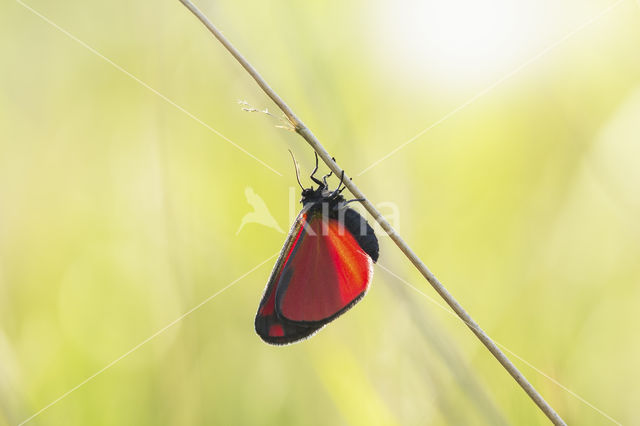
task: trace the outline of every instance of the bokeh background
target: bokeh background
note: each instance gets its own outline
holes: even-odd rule
[[[278,128],[278,118],[241,111],[238,99],[279,115],[257,86],[179,2],[5,0],[0,6],[0,425],[17,425],[104,367],[110,367],[28,422],[33,425],[378,425],[543,425],[547,420],[462,323],[428,299],[437,296],[385,236],[380,236],[383,269],[377,267],[371,291],[353,310],[308,341],[288,347],[268,347],[253,332],[253,317],[274,260],[244,275],[280,250],[285,235],[272,228],[249,223],[237,234],[242,217],[252,210],[244,195],[248,186],[263,199],[279,226],[286,231],[291,221],[290,191],[297,190],[287,148],[295,153],[306,176],[314,163],[311,149],[294,133]],[[383,213],[393,213],[401,234],[488,333],[517,356],[513,361],[571,425],[640,424],[640,350],[638,313],[640,299],[640,5],[633,0],[488,0],[365,0],[312,2],[205,0],[198,3],[308,125]],[[235,284],[167,329],[154,334],[231,283]],[[413,143],[361,174],[373,163],[429,127]],[[76,41],[27,8],[26,4],[82,42]]]

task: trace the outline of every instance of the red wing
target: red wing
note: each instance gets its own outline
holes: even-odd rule
[[[258,335],[266,342],[272,344],[285,344],[292,343],[310,336],[322,327],[322,325],[316,326],[300,325],[284,322],[280,319],[275,310],[275,306],[276,286],[280,279],[282,271],[282,267],[287,261],[295,248],[297,243],[304,237],[303,232],[303,224],[306,219],[306,213],[302,212],[297,219],[292,228],[282,251],[269,280],[257,312],[255,320],[255,329]]]
[[[255,327],[257,334],[266,342],[272,344],[285,344],[292,343],[310,336],[323,327],[323,325],[315,326],[307,326],[284,322],[279,318],[274,309],[276,292],[275,285],[267,289],[266,298],[266,303],[259,310],[255,320]]]
[[[313,215],[307,223],[307,214],[300,218],[301,226],[296,239],[285,260],[276,285],[275,306],[278,316],[287,322],[298,326],[306,324],[313,326],[325,324],[347,310],[365,294],[372,277],[372,259],[366,254],[352,234],[337,219],[329,219],[324,223],[321,215]]]

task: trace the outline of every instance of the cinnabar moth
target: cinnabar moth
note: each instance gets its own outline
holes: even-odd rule
[[[296,164],[296,176],[302,189],[302,208],[290,231],[266,286],[255,320],[255,331],[266,343],[280,345],[294,343],[310,336],[348,310],[364,296],[372,279],[373,265],[378,259],[379,248],[377,239],[372,228],[361,215],[349,207],[341,192],[342,179],[337,189],[329,191],[326,181],[327,175],[321,181],[313,176],[319,167],[316,154],[316,166],[310,178],[319,186],[304,189],[300,183]]]

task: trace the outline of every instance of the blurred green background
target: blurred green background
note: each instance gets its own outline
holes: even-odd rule
[[[462,323],[379,267],[369,293],[353,310],[308,341],[288,347],[268,347],[253,332],[253,317],[274,260],[269,261],[141,347],[137,345],[280,250],[285,235],[271,228],[249,223],[236,235],[242,217],[252,210],[244,195],[250,186],[265,202],[280,227],[287,230],[291,220],[290,189],[298,192],[287,148],[296,153],[305,177],[313,165],[313,153],[304,141],[265,114],[242,112],[237,99],[279,115],[257,86],[178,1],[144,2],[28,1],[28,5],[274,169],[270,170],[14,0],[5,0],[0,9],[0,425],[16,425],[132,349],[137,349],[30,421],[34,425],[280,425],[443,425],[546,424],[546,419]],[[505,1],[377,0],[307,2],[206,0],[198,4],[249,59],[314,132],[383,214],[396,210],[400,233],[491,336],[543,372],[622,424],[640,424],[640,344],[637,314],[640,302],[640,6],[632,0]],[[515,357],[514,362],[571,425],[615,424],[609,419]],[[386,236],[381,236],[381,265],[430,296],[437,297]],[[365,173],[360,172],[435,122],[436,126]]]

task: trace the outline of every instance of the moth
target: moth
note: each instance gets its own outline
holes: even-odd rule
[[[255,331],[267,343],[277,345],[291,344],[306,339],[347,311],[363,298],[373,278],[373,265],[379,257],[379,245],[373,229],[363,217],[347,204],[358,200],[347,200],[342,196],[344,173],[336,190],[330,190],[327,184],[330,173],[320,180],[314,177],[318,169],[317,153],[315,167],[310,178],[318,187],[304,188],[300,181],[296,162],[296,177],[302,190],[302,209],[293,224],[267,283],[255,319]]]

